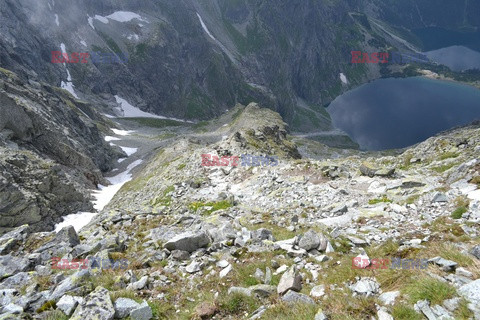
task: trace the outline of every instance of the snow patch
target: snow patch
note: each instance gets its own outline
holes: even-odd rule
[[[67,81],[71,82],[72,80],[71,74],[70,74],[68,69],[66,69],[67,75]]]
[[[69,70],[65,67],[66,68],[67,76],[67,82],[62,81],[61,83],[61,87],[71,93],[74,97],[78,99],[79,98],[76,93],[75,93],[71,75],[70,76]],[[62,42],[61,47],[63,53],[65,50],[65,46]]]
[[[160,118],[165,118],[160,116],[159,116],[149,113],[143,111],[135,107],[129,103],[129,102],[115,94],[115,98],[117,102],[121,105],[121,108],[123,112],[123,117],[139,117]]]
[[[236,64],[238,63],[238,62],[235,56],[219,41],[213,36],[205,24],[202,18],[198,12],[196,13],[199,20],[203,29],[212,40],[216,42],[216,43],[222,50],[231,60],[233,62]]]
[[[139,36],[136,34],[131,34],[133,35],[129,35],[127,38],[127,39],[132,41],[135,40],[139,40]]]
[[[75,92],[74,89],[73,83],[71,81],[67,81],[67,82],[62,81],[61,83],[61,87],[69,92],[77,99],[79,98]]]
[[[107,18],[99,15],[95,15],[94,18],[94,19],[98,20],[103,23],[105,24],[109,24],[107,23],[109,22]]]
[[[95,191],[94,196],[96,197],[96,201],[94,201],[94,206],[96,210],[101,211],[111,200],[114,196],[120,189],[123,185],[132,179],[131,170],[132,170],[143,162],[142,160],[136,160],[130,164],[127,168],[127,170],[113,177],[106,179],[113,185],[107,186],[100,186],[100,191]]]
[[[120,109],[123,115],[121,116],[127,118],[131,117],[136,118],[134,117],[147,118],[152,118],[172,120],[176,121],[189,123],[193,123],[193,121],[189,121],[171,117],[167,117],[156,115],[151,113],[145,112],[135,107],[129,103],[129,102],[117,95],[114,96],[117,102],[117,103],[121,104]]]
[[[157,115],[151,113],[145,112],[135,107],[122,98],[117,95],[116,95],[114,96],[117,102],[121,105],[121,109],[123,114],[123,117],[136,117],[166,119],[178,121],[183,122],[192,122],[175,118],[171,118]]]
[[[84,46],[87,47],[87,43],[83,40],[79,42]]]
[[[77,232],[91,221],[91,219],[98,213],[90,212],[78,212],[80,213],[72,214],[63,217],[63,222],[59,223],[55,226],[55,232],[59,232],[62,228],[69,226],[73,226],[74,228]]]
[[[93,24],[93,18],[88,16],[88,22],[90,26],[94,29],[95,29],[94,25]]]
[[[64,43],[60,43],[62,44],[60,45],[62,53],[66,53],[66,47]]]
[[[130,156],[137,152],[138,148],[122,147],[121,145],[120,148],[128,155],[126,156]]]
[[[198,17],[202,27],[204,30],[209,36],[210,37],[215,41],[217,41],[217,39],[212,35],[207,27],[204,22],[202,18],[199,14],[198,12],[196,13]]]
[[[58,14],[55,14],[55,22],[57,26],[60,26],[59,21]]]
[[[92,193],[95,199],[93,202],[94,203],[94,207],[97,211],[101,211],[111,200],[124,184],[132,179],[131,169],[132,170],[143,162],[142,160],[136,160],[127,167],[127,170],[113,177],[106,179],[113,185],[105,186],[100,185],[100,190],[96,190]],[[97,213],[91,212],[81,212],[69,215],[64,217],[64,221],[55,226],[56,233],[66,226],[73,226],[77,232],[82,228],[88,224]]]
[[[348,82],[348,81],[346,77],[343,73],[340,73],[340,81],[341,79],[342,83],[347,84]]]
[[[141,21],[148,22],[147,20],[143,18],[138,14],[133,12],[125,11],[117,11],[106,17],[107,18],[120,22],[128,22],[134,19],[140,20]]]
[[[106,136],[105,139],[105,141],[109,142],[112,141],[118,141],[121,139],[119,138],[110,136]]]
[[[134,133],[136,131],[130,130],[131,131],[116,129],[110,129],[117,135],[126,136],[132,134],[130,133]]]

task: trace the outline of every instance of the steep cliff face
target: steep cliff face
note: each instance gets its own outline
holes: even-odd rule
[[[350,51],[368,46],[367,40],[377,35],[370,35],[352,12],[348,1],[224,1],[212,0],[201,2],[191,0],[179,1],[122,1],[85,1],[80,4],[74,0],[36,2],[25,0],[15,1],[7,0],[0,3],[0,15],[5,23],[0,26],[0,65],[25,77],[37,78],[57,86],[63,86],[81,97],[116,106],[114,95],[120,96],[141,109],[164,115],[192,119],[212,118],[237,102],[245,104],[255,101],[280,112],[295,130],[330,129],[330,120],[323,115],[323,106],[349,87],[380,75],[376,66],[350,67]],[[60,50],[70,54],[74,52],[104,52],[128,54],[128,62],[116,64],[89,63],[51,64],[51,52]],[[346,81],[342,82],[340,72],[346,75]]]
[[[26,84],[13,73],[0,68],[0,231],[28,223],[32,229],[38,231],[52,228],[54,224],[61,221],[61,216],[91,209],[90,197],[88,189],[95,188],[100,182],[105,184],[102,172],[113,169],[113,161],[119,157],[118,151],[114,151],[103,139],[98,127],[107,125],[89,104],[75,100],[67,91],[47,85],[33,82]]]
[[[16,150],[0,147],[0,234],[14,227],[28,224],[31,231],[43,231],[50,230],[54,225],[62,220],[62,216],[81,211],[93,210],[84,186],[78,183],[74,177],[66,173],[66,170],[54,162],[46,160],[32,152],[24,150]]]

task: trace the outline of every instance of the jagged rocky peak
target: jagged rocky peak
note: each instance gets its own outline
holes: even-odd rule
[[[246,106],[238,105],[225,116],[219,119],[230,119],[228,123],[216,130],[221,135],[228,137],[219,143],[216,149],[221,153],[224,148],[223,153],[238,153],[240,152],[256,154],[276,155],[277,156],[297,159],[301,157],[294,143],[288,139],[287,134],[289,130],[288,124],[284,122],[280,114],[267,108],[263,108],[256,103],[251,103]]]

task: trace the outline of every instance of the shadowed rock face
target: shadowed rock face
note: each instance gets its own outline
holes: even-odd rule
[[[74,184],[60,167],[52,162],[43,160],[31,152],[25,151],[14,151],[0,147],[1,153],[0,158],[0,232],[8,231],[12,227],[29,224],[32,231],[50,230],[54,224],[61,221],[61,216],[77,211],[85,211],[91,209],[88,199],[88,195]]]
[[[94,188],[103,181],[102,171],[111,170],[113,161],[119,156],[104,142],[97,127],[102,121],[95,111],[87,104],[74,100],[67,92],[44,85],[27,85],[14,74],[0,70],[0,233],[24,224],[29,224],[32,231],[52,230],[54,224],[62,220],[62,216],[81,211],[92,210],[88,189]]]

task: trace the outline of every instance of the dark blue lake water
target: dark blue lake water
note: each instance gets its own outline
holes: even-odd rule
[[[458,46],[457,45],[426,52],[425,51],[425,55],[431,60],[444,65],[448,66],[451,70],[456,71],[462,71],[470,69],[480,69],[480,52],[475,51],[467,47],[463,46]]]
[[[450,30],[438,27],[427,27],[425,28],[416,29],[412,31],[418,38],[422,44],[423,50],[428,51],[435,50],[452,46],[457,45],[465,46],[480,52],[480,30],[459,31],[455,30]]]
[[[348,92],[336,98],[327,109],[332,118],[334,126],[344,131],[365,150],[381,150],[406,147],[422,141],[439,132],[460,125],[468,124],[476,119],[480,119],[480,89],[456,83],[429,79],[418,77],[402,79],[380,79],[364,85]]]

